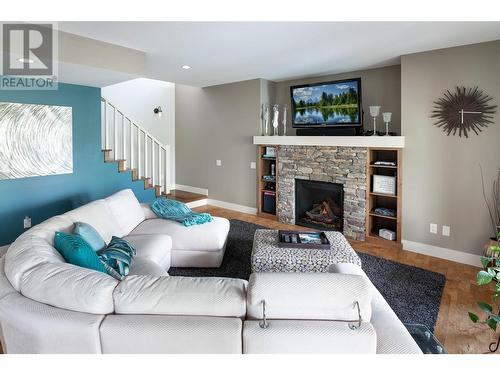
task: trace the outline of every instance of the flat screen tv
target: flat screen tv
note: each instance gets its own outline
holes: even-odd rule
[[[291,108],[292,123],[294,128],[341,127],[358,127],[362,125],[361,89],[361,82],[360,78],[346,80],[294,86],[290,87],[291,97],[292,101]]]

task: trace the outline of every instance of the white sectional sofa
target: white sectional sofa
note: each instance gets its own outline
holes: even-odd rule
[[[253,273],[249,281],[227,278],[191,277],[168,277],[169,266],[218,267],[222,260],[229,227],[227,219],[215,218],[211,223],[185,228],[180,224],[156,218],[147,205],[140,205],[131,190],[125,190],[103,200],[95,201],[62,215],[54,217],[32,228],[19,237],[0,260],[0,339],[6,353],[290,353],[294,352],[363,353],[422,353],[415,342],[361,269],[353,265],[335,265],[331,273]],[[53,247],[54,233],[58,231],[71,231],[76,221],[90,223],[107,242],[114,236],[124,237],[138,250],[129,275],[121,282],[106,274],[68,264]],[[263,319],[263,306],[266,310],[266,326]]]

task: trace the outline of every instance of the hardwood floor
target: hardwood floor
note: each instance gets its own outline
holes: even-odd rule
[[[482,300],[489,301],[490,292],[484,287],[476,286],[475,278],[478,268],[407,251],[388,248],[357,241],[350,241],[355,250],[376,256],[440,273],[446,275],[446,281],[437,322],[435,329],[435,334],[449,353],[482,353],[487,352],[488,345],[496,338],[492,332],[484,327],[471,323],[468,317],[468,311],[479,312],[475,304],[475,300]],[[296,229],[301,227],[283,224],[273,220],[262,218],[256,216],[210,206],[202,206],[195,209],[200,212],[207,212],[213,215],[250,222],[271,228],[282,229]]]
[[[205,195],[198,194],[184,191],[180,190],[171,190],[169,194],[168,193],[167,198],[179,201],[185,203],[189,203],[194,201],[204,199],[208,197]]]
[[[447,277],[435,330],[436,336],[444,346],[449,353],[484,353],[488,351],[488,345],[497,338],[490,330],[483,326],[473,324],[468,318],[468,311],[479,313],[475,300],[481,300],[490,301],[491,292],[485,287],[480,287],[476,285],[475,279],[478,268],[458,263],[394,248],[387,248],[362,242],[351,240],[351,244],[356,251],[365,253],[440,273]],[[300,227],[280,223],[276,221],[233,211],[210,206],[197,207],[196,211],[208,212],[213,215],[250,222],[271,228],[282,229],[296,229]]]

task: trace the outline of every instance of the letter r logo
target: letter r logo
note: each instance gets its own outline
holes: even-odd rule
[[[3,47],[3,75],[36,76],[49,75],[53,75],[53,28],[51,24],[3,24],[3,35],[2,39]]]

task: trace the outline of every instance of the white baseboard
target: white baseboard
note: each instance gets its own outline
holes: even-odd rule
[[[233,203],[216,200],[212,199],[208,199],[208,204],[214,206],[231,210],[249,214],[255,214],[257,213],[257,209],[255,207],[251,207],[237,204]]]
[[[184,185],[176,184],[175,187],[176,190],[180,190],[197,194],[207,195],[208,197],[208,189],[201,188]]]
[[[190,208],[194,208],[196,207],[208,205],[208,199],[204,198],[206,199],[202,199],[195,201],[187,203],[185,204]]]
[[[449,249],[412,241],[406,240],[402,240],[402,245],[404,250],[406,250],[426,255],[457,262],[474,266],[481,267],[480,255],[471,254],[456,250]]]

